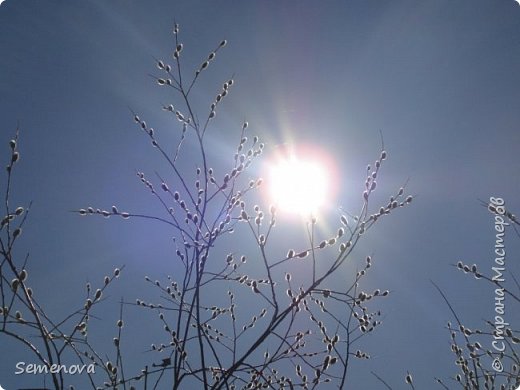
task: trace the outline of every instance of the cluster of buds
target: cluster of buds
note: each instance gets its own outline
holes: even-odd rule
[[[227,96],[230,87],[234,84],[234,80],[233,79],[229,79],[228,81],[224,83],[222,89],[217,95],[214,102],[211,104],[210,109],[209,119],[211,119],[215,117],[216,113],[216,109],[217,105],[221,102],[223,98]]]
[[[365,190],[363,193],[363,197],[365,201],[368,201],[369,195],[376,189],[377,185],[376,179],[378,175],[382,162],[387,159],[387,152],[384,150],[382,150],[379,159],[374,162],[375,169],[372,170],[372,168],[369,164],[367,167],[367,177],[365,183]]]
[[[24,212],[24,208],[22,207],[17,207],[14,212],[15,213],[10,213],[3,218],[2,219],[0,223],[0,230],[11,223],[15,218],[23,214]],[[15,236],[18,236],[21,232],[21,228],[17,235]]]
[[[18,151],[17,150],[17,137],[14,137],[16,138],[10,140],[9,145],[11,152],[11,158],[9,163],[6,167],[8,173],[11,173],[14,164],[19,161],[20,157],[20,155]]]
[[[169,74],[171,71],[171,67],[170,65],[166,63],[161,60],[158,60],[157,63],[157,67],[161,70],[163,70]]]
[[[214,51],[210,52],[206,59],[202,63],[199,68],[196,72],[196,76],[198,76],[203,70],[207,69],[211,61],[213,61],[216,56],[217,51],[223,47],[226,46],[227,42],[226,40],[222,40],[219,45]]]
[[[471,265],[471,266],[464,264],[460,261],[458,261],[457,264],[457,268],[465,273],[470,273],[474,275],[476,279],[480,279],[482,276],[483,275],[479,272],[476,264]]]
[[[373,331],[375,327],[381,324],[381,321],[375,319],[380,316],[381,313],[379,311],[372,313],[367,313],[366,308],[362,307],[362,315],[355,311],[353,312],[353,316],[357,319],[358,323],[359,330],[363,333],[367,333]]]
[[[178,43],[173,53],[173,58],[177,60],[179,59],[181,51],[183,50],[183,45],[182,43]]]
[[[80,209],[76,212],[83,216],[88,215],[101,215],[106,218],[108,218],[111,216],[119,216],[124,219],[128,219],[130,217],[130,213],[128,212],[120,212],[116,206],[112,206],[110,210],[95,209],[92,207],[88,207],[85,209]]]
[[[391,213],[395,209],[399,207],[403,207],[409,205],[413,199],[413,195],[404,195],[404,188],[400,187],[396,194],[391,196],[388,202],[385,206],[381,206],[378,212],[369,215],[367,219],[359,222],[359,229],[358,231],[359,235],[364,234],[366,230],[370,225],[374,223],[380,218]],[[366,196],[370,195],[370,191],[365,191]],[[367,196],[366,200],[369,198]]]

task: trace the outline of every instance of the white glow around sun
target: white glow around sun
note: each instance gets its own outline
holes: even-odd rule
[[[269,188],[271,200],[281,212],[282,211],[299,214],[305,216],[317,213],[327,200],[327,195],[329,191],[328,175],[325,166],[316,160],[308,159],[301,159],[294,156],[290,156],[277,161],[270,166],[270,179]]]

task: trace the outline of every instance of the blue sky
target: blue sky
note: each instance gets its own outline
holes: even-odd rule
[[[267,148],[286,142],[300,141],[327,150],[337,164],[339,189],[327,218],[334,218],[339,206],[355,211],[360,203],[366,165],[379,156],[381,130],[389,156],[376,195],[381,203],[408,179],[408,191],[417,196],[412,205],[376,225],[358,250],[359,256],[373,254],[376,263],[367,284],[393,292],[381,306],[385,323],[362,344],[373,359],[354,363],[350,388],[365,389],[383,388],[370,372],[374,371],[397,389],[403,388],[406,371],[412,372],[419,388],[435,388],[433,377],[447,378],[456,372],[445,326],[451,315],[430,280],[442,287],[461,316],[474,328],[493,315],[493,288],[456,271],[452,265],[461,260],[490,271],[493,258],[493,220],[478,200],[500,195],[512,210],[519,212],[520,78],[520,7],[514,0],[474,1],[266,1],[5,1],[0,7],[0,111],[4,161],[8,159],[8,143],[19,122],[21,162],[15,177],[13,197],[21,204],[34,202],[19,250],[30,252],[31,281],[51,313],[63,314],[82,298],[84,282],[100,280],[116,266],[127,266],[99,317],[110,319],[120,295],[130,300],[154,292],[144,282],[144,274],[154,279],[171,272],[169,234],[153,223],[80,218],[69,211],[88,206],[153,211],[156,206],[135,177],[135,170],[152,172],[163,164],[133,122],[129,106],[169,137],[168,122],[160,108],[169,96],[147,75],[156,71],[154,58],[170,58],[174,46],[171,31],[175,19],[181,26],[186,68],[193,67],[224,38],[229,41],[195,91],[194,104],[205,108],[224,79],[233,76],[237,84],[220,112],[210,153],[216,160],[233,152],[232,144],[243,120],[247,120],[253,133],[265,140]],[[10,390],[16,386],[42,386],[42,377],[14,376],[16,361],[28,358],[20,346],[0,336],[0,384]],[[518,274],[519,238],[508,230],[508,271]],[[520,318],[512,303],[507,315],[510,324],[519,324]],[[134,352],[143,356],[145,348],[136,343]]]

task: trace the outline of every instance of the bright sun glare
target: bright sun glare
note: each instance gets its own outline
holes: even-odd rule
[[[282,211],[299,214],[303,216],[307,216],[311,214],[316,214],[321,206],[326,202],[329,187],[327,170],[318,160],[308,159],[301,159],[294,156],[287,156],[272,164],[270,168],[270,182],[269,186],[271,199],[274,204]]]

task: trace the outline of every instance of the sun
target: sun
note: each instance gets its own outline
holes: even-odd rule
[[[320,209],[326,203],[330,188],[328,171],[325,162],[313,157],[305,156],[298,156],[292,153],[275,159],[269,166],[269,181],[268,183],[270,200],[280,211],[303,216],[316,215]]]

